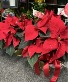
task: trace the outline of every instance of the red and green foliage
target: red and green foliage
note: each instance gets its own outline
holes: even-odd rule
[[[23,15],[19,18],[14,16],[15,17],[10,17],[9,15],[6,19],[1,22],[0,23],[0,46],[1,44],[0,48],[4,48],[6,49],[6,53],[7,53],[11,56],[16,52],[14,51],[21,49],[19,50],[23,50],[21,52],[22,56],[27,58],[28,61],[32,68],[35,68],[36,73],[39,75],[40,73],[40,63],[43,62],[42,67],[45,75],[48,76],[49,74],[49,64],[53,64],[56,68],[55,73],[57,69],[58,70],[59,70],[56,78],[56,80],[60,71],[60,60],[64,55],[68,53],[68,25],[67,27],[61,19],[61,16],[56,15],[53,11],[49,11],[47,10],[42,18],[40,18],[36,21],[33,20],[35,19],[27,19],[29,18],[25,16],[27,15]],[[50,79],[53,80],[53,79],[54,78]],[[52,80],[51,82],[53,82]]]

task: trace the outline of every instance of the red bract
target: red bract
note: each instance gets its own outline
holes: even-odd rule
[[[48,27],[44,27],[38,28],[38,26],[31,25],[27,25],[25,31],[25,41],[32,40],[36,38],[38,36],[39,32],[40,31],[41,31],[46,34],[47,28]]]
[[[11,45],[12,42],[14,47],[15,47],[19,45],[20,40],[15,37],[14,36],[13,34],[9,34],[6,39],[5,42],[6,42],[5,47],[7,47]]]
[[[38,27],[42,27],[45,26],[45,28],[48,24],[50,19],[51,19],[52,15],[54,15],[54,12],[52,11],[46,11],[45,15],[43,17],[37,24]]]
[[[5,39],[7,35],[10,30],[9,29],[9,25],[5,23],[0,22],[0,40],[1,40]]]
[[[42,54],[46,54],[53,50],[57,49],[58,48],[58,44],[56,39],[48,38],[50,39],[45,40],[43,44],[43,49]]]
[[[52,17],[49,24],[49,28],[51,36],[51,38],[57,38],[61,31],[62,32],[66,27],[64,23],[59,16],[52,16]]]
[[[10,26],[9,29],[9,31],[5,39],[6,45],[5,43],[5,47],[8,47],[12,42],[13,40],[13,44],[15,48],[19,43],[21,41],[14,36],[16,34],[16,30],[12,27],[14,26]]]
[[[35,26],[33,25],[27,25],[25,29],[25,41],[32,40],[36,38],[38,36],[39,32],[40,31],[41,31],[46,34],[46,32],[48,28],[49,24],[49,19],[50,21],[52,14],[53,16],[53,11],[49,12],[51,13],[48,12],[45,14],[41,20],[39,20]]]
[[[24,20],[23,20],[20,22],[19,20],[18,24],[19,28],[22,28],[20,29],[25,30],[25,28],[27,25],[31,25],[32,24],[32,20],[26,19]]]
[[[43,54],[45,55],[41,55],[39,58],[40,61],[49,61],[50,59],[50,54]]]
[[[7,47],[11,44],[12,40],[12,35],[8,35],[5,40],[5,47]]]
[[[68,52],[67,49],[68,45],[67,41],[68,43],[68,29],[64,24],[64,23],[60,18],[56,16],[57,17],[53,16],[52,17],[50,23],[50,27],[49,27],[51,35],[51,38],[50,39],[46,39],[43,45],[43,50],[42,54],[46,54],[50,52],[50,51],[57,50],[54,56],[54,57],[51,58],[50,62],[51,62],[65,55],[65,52]],[[56,20],[55,22],[53,21]],[[59,23],[58,24],[58,22],[59,22]]]
[[[51,58],[50,62],[51,62],[59,58],[64,56],[66,51],[68,54],[68,28],[67,28],[59,34],[58,39],[56,38],[57,39],[58,47],[56,52],[52,58]],[[59,36],[60,36],[60,37],[59,38]]]
[[[25,33],[25,41],[31,40],[35,39],[38,35],[38,30],[35,29],[35,26],[31,25],[27,25],[29,26],[26,26]]]
[[[20,40],[15,37],[13,37],[13,43],[14,47],[18,46],[20,41]]]
[[[15,34],[16,34],[16,31],[11,25],[9,29],[10,31],[10,33]]]
[[[16,26],[19,21],[20,20],[16,17],[15,16],[13,17],[8,16],[5,21],[5,23],[10,24],[8,25]]]
[[[24,57],[28,57],[28,46],[26,46],[22,52],[22,56]]]
[[[13,44],[15,48],[19,43],[20,42],[19,39],[18,39],[15,37],[14,36],[16,33],[16,29],[13,27],[16,26],[18,22],[18,18],[16,17],[12,17],[8,16],[4,21],[6,23],[2,23],[1,21],[0,26],[0,32],[1,30],[0,34],[1,32],[0,40],[4,39],[5,43],[6,43],[5,46],[6,47],[8,47],[12,42],[13,40]]]
[[[33,57],[34,54],[37,53],[41,53],[42,51],[42,41],[39,39],[38,39],[35,44],[30,45],[28,49],[28,51],[30,58]]]
[[[42,51],[42,41],[39,39],[37,39],[36,42],[25,48],[24,49],[22,52],[23,57],[25,57],[29,55],[31,59],[33,57],[35,53],[41,53]]]

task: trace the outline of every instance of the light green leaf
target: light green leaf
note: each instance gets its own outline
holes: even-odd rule
[[[13,46],[8,46],[10,47],[6,48],[6,53],[10,55],[11,56],[14,54],[15,50]]]
[[[29,57],[27,58],[28,62],[32,68],[33,70],[34,65],[37,61],[39,56],[40,56],[40,54],[36,54],[31,58]]]

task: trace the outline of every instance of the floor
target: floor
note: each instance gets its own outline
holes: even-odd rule
[[[51,76],[48,78],[45,77],[43,73],[43,71],[40,76],[37,76],[32,69],[28,63],[27,60],[20,57],[14,57],[16,56],[12,57],[11,57],[5,54],[4,50],[0,50],[0,82],[49,82],[49,80]],[[66,68],[62,68],[61,71],[59,78],[57,82],[68,82],[67,79],[68,81],[68,70]],[[52,76],[53,72],[53,70],[51,73]]]

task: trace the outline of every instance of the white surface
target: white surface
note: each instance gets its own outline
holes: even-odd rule
[[[58,9],[57,15],[61,15],[60,14],[63,9],[64,8],[58,8]]]
[[[41,12],[33,9],[33,15],[39,18],[42,18],[44,15],[45,14]]]
[[[10,6],[15,6],[15,0],[9,0],[10,4]]]

